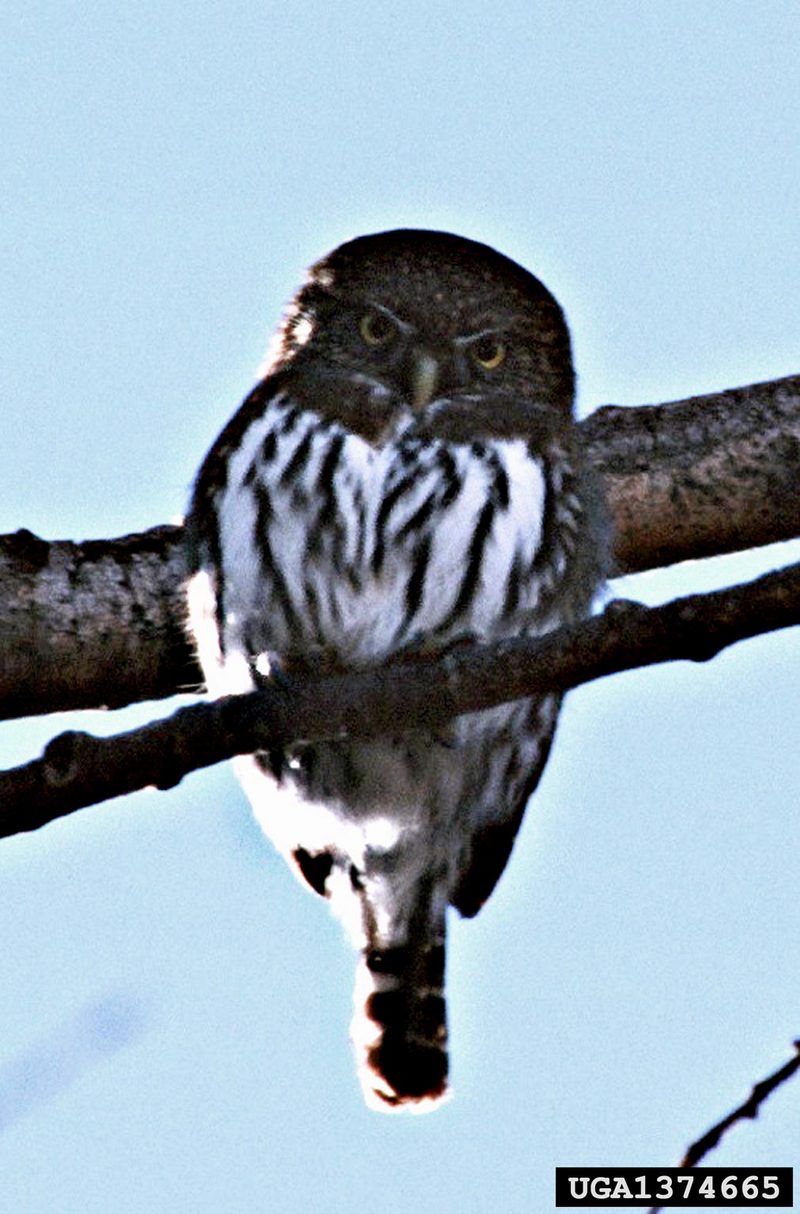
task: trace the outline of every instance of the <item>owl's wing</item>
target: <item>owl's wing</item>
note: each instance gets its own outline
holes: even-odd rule
[[[538,784],[550,753],[562,697],[554,695],[541,700],[532,701],[527,720],[527,727],[537,741],[536,757],[510,799],[504,818],[482,823],[472,837],[468,860],[450,897],[451,904],[465,917],[474,917],[490,896],[507,863],[529,799]]]

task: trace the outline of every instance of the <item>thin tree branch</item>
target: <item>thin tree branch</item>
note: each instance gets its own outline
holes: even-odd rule
[[[711,1151],[715,1149],[729,1129],[740,1121],[756,1118],[764,1101],[780,1086],[791,1078],[800,1068],[800,1040],[794,1040],[795,1056],[773,1073],[754,1085],[748,1098],[713,1126],[697,1140],[690,1145],[678,1166],[687,1169],[693,1168]],[[658,1214],[663,1208],[660,1204],[650,1209],[649,1214]]]
[[[794,1041],[795,1056],[773,1073],[754,1085],[748,1098],[689,1147],[679,1165],[683,1168],[692,1168],[717,1146],[727,1131],[739,1121],[756,1118],[764,1101],[780,1086],[800,1069],[800,1040]]]
[[[681,598],[656,609],[625,601],[614,602],[599,616],[538,639],[513,639],[494,644],[459,647],[436,660],[410,660],[340,677],[280,683],[261,691],[194,705],[141,728],[104,739],[71,731],[49,743],[42,758],[0,774],[0,836],[31,830],[82,807],[150,785],[163,788],[175,785],[189,772],[240,754],[304,741],[347,737],[370,738],[404,729],[436,730],[456,714],[487,708],[525,695],[569,689],[612,673],[677,659],[704,661],[738,640],[800,623],[800,564],[723,591]]]
[[[800,535],[800,375],[659,406],[603,407],[581,424],[591,458],[603,477],[615,526],[614,573],[634,572],[678,561],[742,549]],[[110,541],[48,543],[24,531],[0,540],[0,718],[97,706],[118,706],[199,686],[202,679],[185,634],[182,586],[185,574],[180,527],[164,527]]]

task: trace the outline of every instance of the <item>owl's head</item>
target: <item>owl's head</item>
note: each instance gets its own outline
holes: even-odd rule
[[[400,228],[346,242],[311,267],[306,282],[293,301],[279,335],[272,369],[289,366],[346,375],[375,383],[432,427],[458,430],[465,416],[471,428],[518,432],[536,412],[568,423],[572,412],[574,381],[568,330],[560,306],[543,284],[523,267],[484,244],[444,232]]]

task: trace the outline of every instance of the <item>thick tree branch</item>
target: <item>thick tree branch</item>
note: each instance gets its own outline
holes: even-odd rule
[[[391,735],[403,728],[438,729],[454,715],[495,705],[527,694],[569,689],[612,673],[680,658],[703,662],[736,641],[800,622],[800,563],[750,583],[715,593],[686,597],[655,609],[628,602],[611,603],[603,615],[539,639],[514,639],[495,644],[458,648],[435,660],[411,660],[352,675],[326,679],[300,679],[290,686],[279,684],[251,694],[194,705],[144,727],[105,740],[74,732],[53,739],[41,759],[0,774],[0,836],[31,830],[79,808],[150,785],[172,787],[189,772],[240,754],[303,740]]]
[[[634,572],[685,559],[738,550],[800,535],[800,375],[664,405],[633,408],[604,407],[582,423],[591,458],[603,476],[615,525],[615,572]],[[182,585],[184,570],[180,527],[159,527],[145,533],[108,541],[46,543],[24,531],[0,540],[0,718],[88,707],[114,706],[167,695],[199,685],[201,678],[185,636]]]
[[[603,475],[615,525],[615,571],[628,573],[755,547],[800,536],[800,375],[659,406],[601,408],[582,423],[592,460]]]
[[[202,687],[202,676],[190,650],[184,626],[185,612],[181,588],[186,577],[181,527],[165,526],[113,540],[76,543],[65,541],[44,542],[25,530],[0,540],[0,720],[69,709],[115,707]]]

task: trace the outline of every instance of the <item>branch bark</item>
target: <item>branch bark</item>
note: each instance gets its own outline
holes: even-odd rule
[[[432,730],[460,713],[482,709],[529,694],[569,689],[612,673],[680,658],[703,662],[737,640],[800,623],[800,563],[750,583],[709,594],[689,596],[655,609],[620,600],[609,605],[603,615],[537,639],[514,639],[490,645],[466,646],[433,661],[418,658],[351,675],[325,679],[299,679],[291,685],[276,684],[262,691],[191,706],[141,728],[103,739],[75,732],[60,735],[49,744],[41,759],[0,774],[0,836],[31,830],[82,807],[150,785],[165,789],[178,783],[189,772],[253,750],[285,746],[291,742],[346,737],[370,738],[408,728]]]
[[[635,572],[683,560],[738,550],[800,536],[800,375],[658,406],[603,407],[582,423],[590,456],[603,477],[615,528],[614,573]],[[0,539],[0,719],[98,705],[114,707],[198,687],[202,679],[185,636],[182,585],[185,574],[180,527],[159,527],[147,532],[106,541],[48,543],[24,531]]]
[[[629,573],[759,546],[800,536],[800,375],[657,406],[602,407],[582,424],[592,460],[602,474],[614,519],[616,573]]]
[[[182,690],[202,689],[202,675],[190,649],[184,627],[185,611],[181,589],[186,576],[181,528],[166,526],[108,541],[46,542],[24,530],[0,540],[0,719],[85,708],[118,707],[141,700],[162,698]]]

